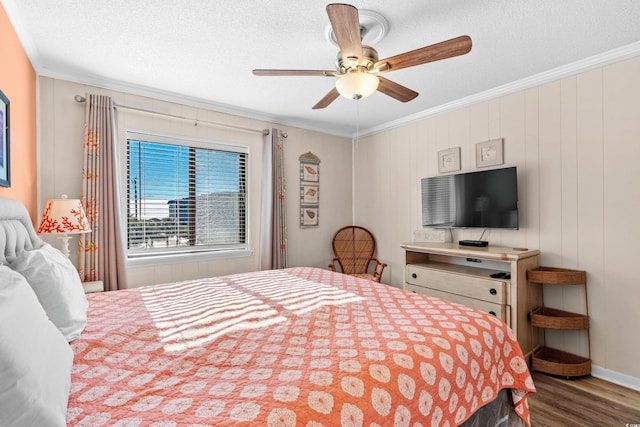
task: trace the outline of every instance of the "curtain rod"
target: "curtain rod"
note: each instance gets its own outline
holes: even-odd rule
[[[113,104],[114,108],[126,109],[136,111],[164,116],[182,120],[193,121],[195,126],[201,123],[220,127],[224,127],[243,131],[259,133],[263,135],[267,135],[271,132],[267,129],[255,129],[221,123],[202,120],[166,113],[159,112],[142,108],[118,104],[114,101]],[[77,102],[82,103],[86,101],[86,98],[80,95],[75,95],[73,99]]]

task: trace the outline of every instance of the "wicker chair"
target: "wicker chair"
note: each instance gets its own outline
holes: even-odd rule
[[[338,230],[333,238],[332,244],[334,257],[329,266],[333,271],[336,271],[336,261],[339,265],[342,273],[365,278],[378,282],[380,281],[383,271],[387,264],[380,261],[374,257],[376,244],[373,235],[365,228],[358,226],[347,226]],[[372,261],[375,263],[373,269],[372,274],[368,274],[369,266]]]

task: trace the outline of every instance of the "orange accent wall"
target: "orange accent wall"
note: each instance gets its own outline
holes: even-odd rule
[[[19,200],[26,206],[34,223],[37,219],[37,156],[36,133],[36,73],[19,40],[3,6],[0,5],[0,84],[0,89],[10,101],[10,188],[0,187],[0,196]]]

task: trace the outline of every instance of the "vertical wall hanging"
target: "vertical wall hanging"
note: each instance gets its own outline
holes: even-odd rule
[[[300,228],[315,227],[319,226],[319,169],[320,159],[311,152],[307,152],[299,157],[300,165]]]

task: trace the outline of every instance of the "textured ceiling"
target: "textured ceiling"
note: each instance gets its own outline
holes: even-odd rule
[[[333,87],[334,77],[257,77],[251,73],[253,68],[314,69],[334,69],[337,48],[325,38],[328,22],[324,1],[174,0],[1,0],[38,74],[193,104],[341,135],[364,134],[438,111],[446,106],[478,98],[490,90],[522,86],[527,80],[538,82],[546,76],[558,76],[590,65],[640,54],[640,0],[399,0],[362,0],[349,2],[358,8],[381,13],[390,24],[386,36],[374,46],[383,58],[466,34],[473,39],[473,49],[467,55],[387,73],[385,77],[421,93],[415,100],[403,104],[379,92],[358,102],[340,97],[324,110],[310,109]]]

